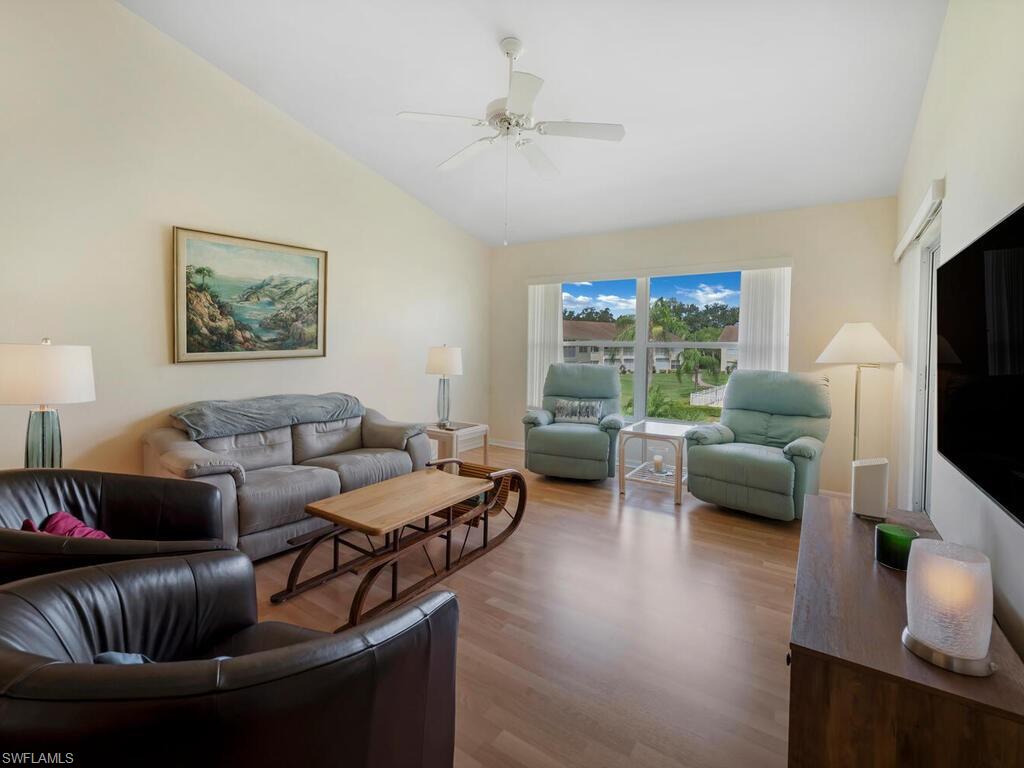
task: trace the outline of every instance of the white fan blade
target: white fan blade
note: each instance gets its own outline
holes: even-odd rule
[[[457,167],[462,164],[467,160],[476,155],[494,143],[497,137],[484,137],[470,144],[450,157],[437,167],[442,170],[450,170]]]
[[[529,140],[524,140],[516,146],[526,159],[535,172],[542,177],[547,178],[558,176],[559,172],[557,168],[546,154],[536,143]]]
[[[540,77],[524,72],[513,72],[511,76],[510,88],[506,106],[507,112],[523,115],[530,114],[535,100],[544,82]]]
[[[621,141],[625,134],[624,125],[616,124],[558,121],[552,122],[538,122],[535,127],[541,135],[550,135],[613,141]]]
[[[425,122],[444,123],[456,122],[469,124],[475,126],[483,126],[487,125],[486,121],[482,119],[473,117],[465,116],[442,114],[403,111],[396,114],[398,118],[406,120]]]

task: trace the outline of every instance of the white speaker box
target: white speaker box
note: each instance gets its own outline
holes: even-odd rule
[[[859,517],[871,520],[884,521],[887,516],[889,461],[883,458],[853,460],[852,466],[851,499],[853,513]]]

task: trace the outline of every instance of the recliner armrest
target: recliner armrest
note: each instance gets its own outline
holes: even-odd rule
[[[157,456],[161,467],[173,474],[183,478],[190,479],[219,474],[231,474],[238,486],[245,483],[245,471],[241,464],[230,458],[209,450],[189,439],[182,431],[175,428],[166,427],[151,431],[144,436],[144,440]]]
[[[620,414],[616,413],[606,415],[601,419],[598,425],[601,430],[608,432],[621,430],[625,424],[623,416]]]
[[[522,423],[531,427],[538,426],[545,426],[550,424],[554,421],[554,416],[550,411],[542,409],[530,409],[522,419]]]
[[[819,457],[824,447],[824,442],[809,436],[802,436],[791,442],[783,448],[784,454],[789,458],[796,456],[812,460]]]
[[[684,439],[697,445],[712,445],[735,442],[735,435],[731,429],[719,423],[713,423],[694,426],[685,433]]]
[[[419,423],[393,421],[385,417],[377,411],[367,408],[361,422],[361,436],[363,446],[369,448],[387,448],[399,450],[406,450],[407,442],[413,437],[424,432],[424,426]]]

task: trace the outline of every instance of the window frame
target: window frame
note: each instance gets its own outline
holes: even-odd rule
[[[677,273],[651,274],[629,278],[614,278],[619,279],[633,279],[636,283],[636,296],[635,325],[638,330],[635,339],[631,341],[574,340],[562,342],[563,353],[568,348],[599,347],[603,349],[612,348],[632,348],[634,357],[633,376],[633,414],[625,417],[626,423],[634,423],[648,419],[655,421],[684,424],[698,423],[660,417],[647,417],[647,398],[650,373],[646,364],[648,352],[655,349],[713,349],[724,350],[736,342],[706,342],[686,341],[668,342],[650,341],[648,329],[650,322],[650,282],[652,278],[682,274],[703,274],[703,272]],[[721,272],[743,271],[739,269],[717,269]],[[644,360],[644,365],[637,365],[638,360]]]

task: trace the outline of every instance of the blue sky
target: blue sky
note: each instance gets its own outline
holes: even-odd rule
[[[665,298],[675,298],[684,303],[692,303],[700,306],[718,302],[738,307],[740,290],[740,271],[694,275],[651,277],[651,299]],[[635,280],[607,280],[590,282],[562,283],[563,307],[579,311],[589,306],[599,310],[607,306],[615,316],[635,313],[636,285]]]

